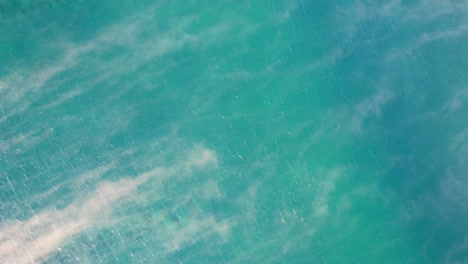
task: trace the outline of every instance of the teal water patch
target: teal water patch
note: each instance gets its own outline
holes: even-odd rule
[[[466,196],[467,119],[466,56],[467,28],[464,3],[385,1],[377,3],[346,2],[318,3],[311,1],[204,2],[196,0],[183,2],[147,1],[119,5],[104,1],[63,1],[41,8],[23,3],[22,9],[3,8],[0,30],[0,262],[37,263],[148,263],[462,263],[467,261]]]

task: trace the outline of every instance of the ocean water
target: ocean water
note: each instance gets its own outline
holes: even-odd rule
[[[0,5],[0,263],[468,263],[468,1],[459,0],[389,0],[315,1],[311,0],[199,1],[1,0]]]

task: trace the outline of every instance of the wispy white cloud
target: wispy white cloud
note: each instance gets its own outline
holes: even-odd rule
[[[319,58],[315,60],[309,65],[304,68],[304,71],[313,71],[322,68],[331,66],[335,64],[341,59],[348,55],[349,53],[350,52],[346,52],[341,48],[336,48],[333,50],[327,55],[321,58]]]
[[[0,81],[2,83],[0,91],[2,96],[2,103],[9,105],[20,100],[29,92],[38,92],[48,82],[53,78],[63,72],[77,65],[81,56],[90,50],[90,48],[87,44],[83,46],[67,46],[59,59],[53,62],[46,60],[47,65],[39,69],[33,68],[17,69],[2,79]]]
[[[406,46],[402,48],[394,48],[390,50],[386,56],[386,61],[392,61],[398,59],[405,58],[429,43],[445,39],[455,39],[459,38],[468,34],[468,24],[466,25],[462,25],[456,28],[442,31],[430,32],[424,33],[418,37],[415,41],[411,42]]]
[[[125,179],[115,182],[103,182],[99,186],[93,193],[83,200],[77,200],[66,208],[61,210],[53,209],[48,209],[27,220],[14,220],[0,227],[0,260],[5,263],[35,263],[46,257],[53,252],[58,250],[75,235],[79,234],[91,228],[110,225],[114,223],[110,216],[113,204],[122,198],[129,196],[135,190],[138,185],[144,182],[145,178],[141,176],[135,179]]]
[[[73,90],[71,91],[70,91],[60,95],[56,100],[48,104],[41,107],[41,108],[46,109],[54,108],[55,107],[63,103],[68,101],[68,100],[72,99],[77,96],[83,93],[83,90]]]
[[[287,1],[284,6],[283,6],[281,11],[276,15],[276,23],[281,24],[285,22],[290,19],[292,13],[296,11],[299,7],[299,5],[298,1]]]
[[[37,129],[33,130],[23,133],[14,134],[9,136],[4,135],[4,138],[0,139],[0,152],[6,153],[9,152],[15,152],[20,153],[26,148],[32,148],[46,139],[52,136],[54,132],[54,128],[48,128],[44,129]]]
[[[212,151],[202,146],[197,146],[190,154],[185,164],[186,171],[187,170],[191,170],[192,168],[201,167],[208,165],[212,165],[217,166],[217,159],[216,154]]]
[[[404,1],[398,0],[390,0],[382,2],[351,1],[349,6],[344,6],[337,9],[336,17],[340,21],[346,21],[347,31],[348,36],[352,39],[362,23],[377,18],[393,19],[395,28],[408,25],[408,24],[425,23],[432,21],[444,16],[468,10],[468,3],[461,1],[457,2],[451,1],[423,0],[413,4],[405,4]]]
[[[339,168],[335,168],[330,171],[323,173],[323,172],[316,178],[321,178],[317,186],[317,192],[313,204],[313,216],[317,218],[324,218],[328,216],[330,212],[329,211],[329,203],[332,193],[335,189],[336,185],[340,178],[342,173]]]
[[[385,87],[379,88],[378,92],[370,98],[366,99],[355,106],[352,112],[352,115],[350,119],[350,128],[352,132],[357,133],[361,133],[363,124],[370,116],[379,117],[384,108],[390,101],[394,99],[395,96],[391,89]]]
[[[56,59],[45,58],[39,59],[33,64],[28,64],[19,69],[12,69],[8,75],[0,77],[0,104],[3,110],[0,120],[4,121],[13,115],[26,110],[38,95],[46,94],[49,90],[65,90],[60,86],[70,78],[77,78],[86,68],[96,73],[93,78],[80,81],[78,86],[73,86],[58,98],[42,107],[47,108],[53,107],[92,88],[93,85],[102,84],[104,80],[114,77],[132,70],[151,60],[175,50],[190,42],[194,42],[198,38],[185,32],[184,28],[188,25],[187,19],[182,19],[168,29],[157,34],[153,38],[147,39],[141,35],[145,26],[154,16],[154,8],[150,8],[144,13],[130,18],[102,30],[98,36],[84,43],[76,44],[62,40],[55,42],[47,42],[46,50],[57,50],[58,55]],[[122,53],[105,62],[100,61],[100,54],[117,47],[125,47]],[[63,78],[56,78],[67,71],[72,72]]]
[[[468,198],[468,194],[466,191],[468,187],[468,179],[466,176],[466,172],[468,161],[468,128],[465,128],[461,131],[460,131],[454,135],[448,148],[448,152],[453,158],[452,162],[447,169],[447,173],[441,183],[441,192],[444,199],[448,204],[441,207],[442,208],[449,206],[459,208],[461,207],[468,211],[468,206],[465,205]]]
[[[51,254],[60,250],[71,240],[84,232],[98,228],[112,227],[123,219],[113,217],[114,209],[126,200],[132,200],[135,196],[146,199],[150,196],[141,196],[138,192],[138,187],[156,178],[160,184],[164,184],[164,179],[173,175],[185,174],[195,168],[201,168],[215,164],[217,160],[216,153],[200,145],[191,151],[186,160],[171,167],[163,168],[156,168],[141,174],[133,178],[125,178],[115,181],[101,181],[97,183],[95,190],[88,194],[77,196],[71,204],[62,209],[58,209],[53,206],[38,213],[34,216],[25,220],[9,220],[0,227],[0,262],[7,263],[35,263],[45,259]],[[190,223],[182,229],[174,230],[164,243],[167,252],[172,252],[207,236],[218,234],[222,237],[226,237],[229,232],[229,222],[218,222],[211,216],[206,216]],[[86,181],[90,178],[98,177],[102,174],[117,169],[113,166],[105,166],[94,171],[81,175],[79,181]],[[217,191],[216,183],[208,182],[199,192],[211,193]],[[48,197],[54,190],[46,192],[43,197]]]
[[[464,88],[466,89],[461,89],[454,93],[454,94],[450,100],[446,102],[446,104],[442,107],[442,111],[447,112],[447,114],[452,114],[462,109],[466,104],[468,100],[468,89]]]
[[[462,263],[466,263],[468,260],[468,256],[467,258],[466,252],[468,252],[468,235],[466,235],[461,243],[456,243],[453,247],[449,249],[445,257],[444,262],[446,264]]]
[[[209,216],[201,220],[197,220],[191,221],[188,225],[181,228],[178,228],[171,230],[165,234],[168,236],[162,241],[165,249],[165,254],[169,254],[173,252],[181,249],[196,242],[216,234],[221,236],[221,238],[226,239],[229,234],[231,227],[227,221],[219,222],[212,217],[213,216]]]

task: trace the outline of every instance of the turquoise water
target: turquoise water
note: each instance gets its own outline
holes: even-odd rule
[[[0,1],[0,263],[468,263],[468,81],[468,5],[466,1],[303,1],[299,0],[219,1],[143,1],[119,3],[112,1]]]

